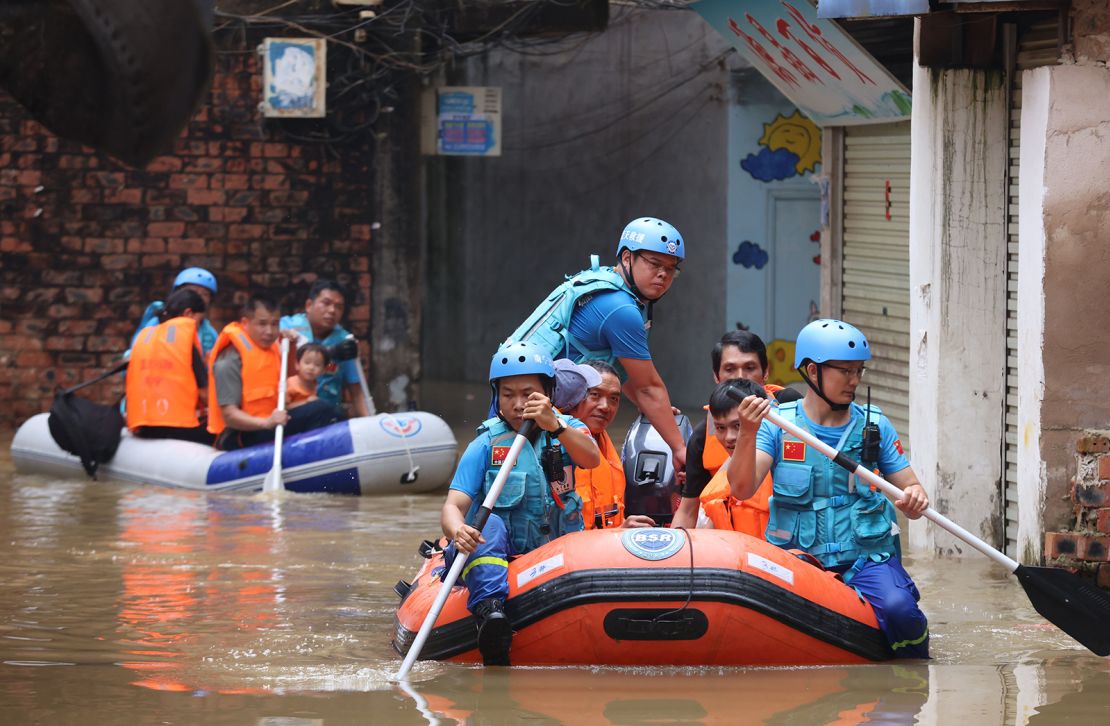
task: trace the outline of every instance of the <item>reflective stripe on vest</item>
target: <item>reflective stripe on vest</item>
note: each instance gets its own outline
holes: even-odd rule
[[[199,426],[197,411],[199,392],[193,368],[193,353],[199,350],[196,321],[188,317],[177,317],[141,331],[132,346],[126,382],[127,410],[127,425],[133,431],[140,427],[151,426],[191,428]]]
[[[541,432],[533,445],[523,447],[492,511],[503,519],[507,527],[514,554],[524,554],[563,534],[582,530],[581,501],[575,492],[568,495],[576,504],[561,509],[554,503],[549,484],[540,464],[540,452],[553,441],[546,432]],[[491,487],[501,467],[493,462],[499,457],[494,447],[509,448],[517,434],[501,418],[493,418],[484,422],[478,429],[479,433],[487,437],[491,448],[491,459],[484,479],[480,497],[473,503],[466,520],[471,521]]]
[[[277,407],[280,372],[280,350],[276,341],[267,349],[262,349],[252,341],[239,323],[229,323],[221,332],[209,359],[209,411],[208,432],[218,435],[227,427],[217,398],[214,365],[221,352],[230,346],[234,346],[242,359],[242,395],[239,408],[249,415],[267,419]]]
[[[851,477],[848,472],[812,447],[806,444],[804,461],[780,461],[773,470],[773,493],[770,499],[770,516],[765,538],[771,543],[787,549],[798,548],[817,556],[825,567],[850,566],[859,556],[892,553],[895,549],[891,528],[894,510],[883,495]],[[837,448],[855,461],[860,459],[865,409],[852,403],[850,421]],[[796,402],[781,405],[778,410],[781,417],[812,433]],[[783,432],[783,444],[795,442],[793,437]],[[873,420],[882,415],[873,405],[870,413]]]
[[[576,491],[583,501],[583,517],[585,529],[606,528],[617,528],[622,525],[624,518],[624,499],[625,477],[622,463],[619,454],[607,432],[603,431],[598,442],[602,457],[602,461],[599,466],[592,469],[575,468],[575,481]]]

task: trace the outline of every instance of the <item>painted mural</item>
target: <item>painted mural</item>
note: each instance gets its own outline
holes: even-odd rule
[[[788,118],[779,113],[773,121],[763,124],[763,134],[758,142],[761,148],[756,154],[750,154],[740,162],[741,167],[755,179],[766,182],[782,180],[814,171],[821,160],[821,131],[812,121],[796,110]]]

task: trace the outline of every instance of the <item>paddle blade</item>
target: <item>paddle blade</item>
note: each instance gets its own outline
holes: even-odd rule
[[[263,491],[268,493],[277,491],[283,488],[283,482],[280,469],[274,466],[268,473],[264,481],[263,487]]]
[[[1098,656],[1110,655],[1110,595],[1066,570],[1046,567],[1030,567],[1019,565],[1014,574],[1018,578],[1037,612]]]

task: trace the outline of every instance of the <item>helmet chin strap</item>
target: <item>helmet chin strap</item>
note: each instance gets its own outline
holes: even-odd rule
[[[646,313],[647,325],[650,327],[653,317],[653,306],[662,296],[654,300],[649,298],[638,288],[631,270],[631,266],[624,263],[623,258],[619,260],[624,279],[635,297],[646,305]],[[630,256],[635,254],[630,250]]]
[[[844,404],[840,403],[835,403],[826,396],[823,390],[823,381],[822,368],[821,364],[817,364],[817,383],[815,384],[805,372],[805,363],[797,369],[805,382],[820,398],[828,404],[833,411],[843,411],[850,408],[851,403]]]

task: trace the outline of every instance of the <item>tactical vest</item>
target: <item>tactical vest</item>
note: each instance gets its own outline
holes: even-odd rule
[[[616,358],[610,349],[593,350],[571,335],[569,328],[574,311],[596,294],[604,292],[623,291],[635,298],[625,281],[612,267],[600,268],[598,255],[590,255],[591,267],[572,276],[553,290],[507,340],[514,341],[527,341],[538,345],[554,358],[566,357],[579,363],[589,360],[601,360],[619,368]],[[646,307],[637,303],[649,333]]]
[[[787,549],[798,548],[814,555],[828,568],[851,565],[860,557],[875,554],[893,555],[897,549],[891,531],[893,516],[892,506],[886,498],[811,446],[799,441],[784,430],[780,462],[773,469],[773,492],[769,502],[769,520],[765,537],[768,542]],[[836,449],[859,462],[866,409],[853,403],[851,407],[851,419]],[[778,415],[806,431],[812,432],[796,401],[778,406]],[[882,411],[871,405],[871,419],[879,419]]]
[[[583,529],[582,500],[573,490],[573,480],[569,492],[556,501],[540,462],[541,450],[552,444],[559,447],[565,461],[570,460],[561,445],[546,432],[541,431],[533,444],[523,447],[491,512],[502,518],[507,526],[514,554],[523,554],[539,547],[558,536]],[[481,500],[487,495],[501,467],[500,463],[517,434],[501,418],[490,418],[478,428],[479,434],[487,436],[491,447],[491,460],[482,487]],[[481,502],[476,500],[467,519],[471,519]],[[572,465],[566,476],[572,476]],[[559,417],[566,424],[565,417]]]

